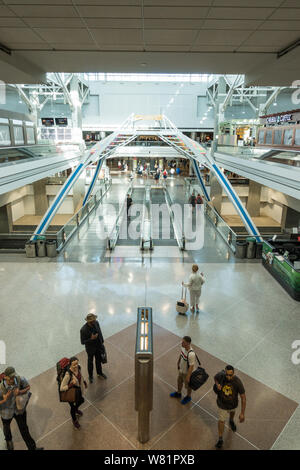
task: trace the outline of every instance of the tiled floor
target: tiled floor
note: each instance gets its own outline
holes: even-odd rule
[[[31,384],[33,395],[28,410],[28,423],[32,434],[40,446],[49,449],[69,450],[76,449],[169,449],[179,450],[192,449],[213,449],[217,436],[217,416],[216,397],[212,389],[213,375],[224,367],[223,362],[195,346],[196,353],[210,375],[206,384],[192,395],[193,401],[184,407],[178,400],[169,397],[169,393],[174,390],[177,375],[176,364],[180,349],[181,338],[155,324],[153,331],[154,343],[154,397],[151,415],[150,440],[145,444],[140,444],[137,438],[137,414],[134,409],[134,357],[136,326],[132,325],[105,340],[109,362],[103,367],[108,377],[107,380],[96,378],[93,384],[89,385],[82,408],[84,415],[80,420],[82,428],[78,431],[74,429],[70,419],[68,404],[58,402],[55,367],[32,379]],[[233,449],[237,450],[270,449],[298,406],[298,404],[238,370],[236,372],[243,382],[248,398],[245,424],[237,424],[238,430],[234,434],[227,426],[224,436],[224,449]],[[23,450],[24,445],[14,423],[13,428],[15,447]],[[83,375],[87,377],[86,364],[86,353],[82,352],[77,355],[82,365]]]
[[[185,409],[185,418],[180,404],[168,398],[168,393],[176,383],[176,369],[172,371],[172,362],[181,337],[189,334],[211,376],[225,363],[230,363],[237,368],[247,387],[247,422],[238,426],[238,434],[226,431],[226,448],[250,448],[300,449],[300,412],[297,406],[300,402],[300,366],[292,362],[293,342],[300,339],[300,304],[292,299],[262,266],[259,260],[236,260],[209,222],[205,221],[203,249],[182,254],[176,247],[157,247],[156,254],[142,256],[134,246],[132,252],[116,252],[109,257],[105,245],[98,244],[97,225],[91,217],[90,223],[68,247],[67,253],[56,259],[44,258],[29,259],[17,254],[0,254],[0,340],[6,342],[6,362],[0,368],[0,372],[8,365],[12,365],[31,382],[34,393],[29,410],[29,421],[33,436],[41,439],[47,448],[96,448],[100,446],[110,449],[133,448],[136,444],[136,416],[134,411],[127,421],[122,418],[122,408],[131,406],[133,365],[132,354],[137,307],[144,305],[152,306],[155,326],[155,387],[151,442],[152,448],[212,448],[216,438],[216,409],[212,393],[202,396],[210,388],[206,385],[194,401],[201,400]],[[95,383],[88,389],[83,429],[79,432],[70,426],[68,406],[58,403],[53,368],[59,358],[73,355],[82,350],[78,333],[89,310],[97,313],[109,351],[108,380]],[[188,279],[193,261],[198,263],[206,278],[201,297],[201,312],[181,317],[175,313],[175,302],[181,295],[181,282]],[[108,398],[123,391],[119,400]],[[4,446],[0,428],[0,449]],[[119,410],[120,423],[116,417],[115,408]],[[85,354],[81,353],[82,362],[85,368]],[[196,439],[190,442],[189,437],[195,433]],[[24,444],[17,440],[16,447],[20,448]],[[104,430],[98,438],[97,429]],[[164,368],[164,361],[168,362],[168,368]]]

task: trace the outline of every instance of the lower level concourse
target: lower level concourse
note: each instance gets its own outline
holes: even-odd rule
[[[32,394],[27,410],[27,424],[37,446],[49,450],[132,450],[136,449],[161,450],[213,450],[218,437],[218,409],[213,388],[215,375],[230,364],[244,385],[247,399],[244,422],[239,422],[241,399],[235,417],[237,429],[233,431],[226,420],[224,438],[224,450],[299,449],[300,411],[300,367],[293,358],[294,342],[300,339],[299,302],[293,300],[263,266],[260,259],[237,259],[205,215],[200,219],[199,231],[203,234],[202,244],[195,249],[187,247],[186,251],[180,251],[174,240],[174,234],[167,239],[155,242],[153,251],[141,252],[138,243],[119,240],[113,251],[108,251],[106,243],[99,235],[99,226],[104,222],[109,228],[109,214],[96,209],[56,258],[27,258],[21,254],[0,254],[0,281],[1,285],[0,308],[2,320],[0,338],[6,344],[6,365],[1,367],[13,366],[18,374],[29,381]],[[142,445],[137,439],[137,413],[135,409],[134,361],[137,313],[138,307],[151,307],[153,312],[154,370],[153,410],[150,415],[150,440]],[[73,426],[68,403],[59,402],[56,365],[61,358],[78,357],[82,374],[88,384],[81,409],[80,430]],[[191,401],[185,404],[169,395],[177,390],[177,364],[184,336],[190,336],[194,350],[209,376],[207,382],[191,395]],[[100,325],[107,354],[107,363],[102,366],[106,378],[95,375],[92,383],[88,382],[87,355],[80,339],[80,331],[89,312],[95,314]],[[176,313],[176,303],[182,296],[182,281],[187,283],[195,263],[203,273],[205,282],[202,288],[198,312],[189,310],[185,316]],[[115,175],[106,197],[111,206],[126,197],[128,180]],[[168,182],[171,199],[179,204],[187,204],[187,195],[180,178],[174,177],[174,183]],[[14,419],[11,426],[15,449],[27,449]],[[138,178],[133,185],[132,199],[138,199],[142,182]],[[0,433],[0,449],[7,449],[1,428]],[[152,191],[162,190],[161,182]]]

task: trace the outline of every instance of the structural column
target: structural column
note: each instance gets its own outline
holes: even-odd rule
[[[261,184],[258,183],[250,180],[249,183],[249,191],[246,208],[249,213],[252,217],[256,216],[260,216],[260,212],[261,190]]]
[[[47,196],[46,191],[47,178],[40,180],[33,183],[34,196],[35,210],[35,215],[44,215],[48,209],[48,200]]]

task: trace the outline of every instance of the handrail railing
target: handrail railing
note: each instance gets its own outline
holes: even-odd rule
[[[85,206],[80,208],[56,234],[57,240],[57,252],[60,252],[65,245],[84,222],[88,216],[99,204],[109,189],[112,183],[111,178],[108,178],[100,182],[100,187],[96,193],[90,197],[88,201]]]
[[[180,225],[177,220],[177,216],[176,215],[171,208],[171,206],[173,203],[172,199],[170,195],[166,186],[164,186],[165,196],[165,198],[169,212],[172,221],[174,232],[175,237],[178,245],[181,251],[183,251],[186,249],[185,246],[185,236],[183,228],[183,226],[181,226],[181,231],[182,231],[181,235],[179,234],[178,229],[178,225]]]
[[[141,234],[140,249],[143,251],[148,248],[149,250],[153,250],[152,228],[151,213],[151,186],[146,185],[145,190],[145,194],[143,204],[143,211],[141,227]]]
[[[107,238],[107,248],[111,251],[115,248],[119,235],[120,231],[120,227],[122,222],[125,208],[127,205],[127,199],[125,196],[125,200],[124,200],[120,210],[113,227],[110,233]],[[127,194],[131,195],[133,190],[133,183],[131,182],[128,187],[126,194]]]

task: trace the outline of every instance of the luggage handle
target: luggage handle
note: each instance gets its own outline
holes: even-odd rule
[[[182,293],[181,298],[184,300],[186,300],[186,294],[187,288],[183,286],[182,287]]]

